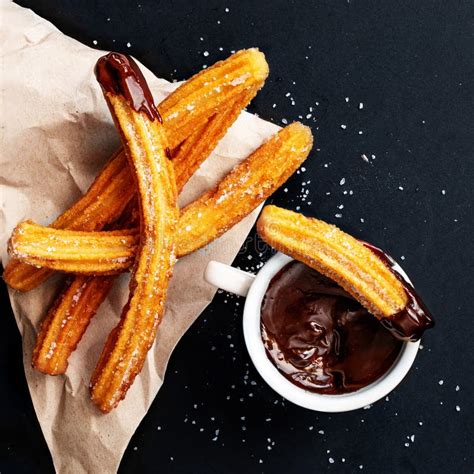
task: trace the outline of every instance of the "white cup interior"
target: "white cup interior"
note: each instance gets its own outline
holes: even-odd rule
[[[371,404],[387,395],[401,382],[410,369],[418,352],[420,341],[404,343],[398,357],[390,369],[380,378],[368,386],[351,393],[336,395],[319,394],[305,390],[292,383],[280,373],[267,356],[261,335],[261,306],[264,295],[273,276],[282,268],[293,259],[281,253],[276,253],[262,268],[256,276],[248,274],[246,283],[241,283],[245,277],[241,271],[227,266],[232,272],[226,273],[223,265],[211,261],[205,273],[206,280],[231,292],[234,275],[238,282],[235,293],[243,295],[248,288],[243,317],[243,329],[246,346],[250,356],[257,370],[270,387],[286,399],[304,408],[322,412],[343,412],[358,409]],[[409,281],[403,270],[397,265],[397,270]]]

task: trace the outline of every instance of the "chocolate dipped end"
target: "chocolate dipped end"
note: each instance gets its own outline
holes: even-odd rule
[[[145,112],[152,122],[156,118],[161,123],[162,119],[155,105],[151,92],[145,79],[137,64],[131,57],[116,52],[112,52],[98,59],[95,69],[95,75],[105,94],[120,95],[125,98],[131,107],[137,112]]]
[[[425,330],[432,328],[434,325],[434,320],[431,314],[421,299],[412,286],[396,269],[396,262],[387,254],[382,250],[366,242],[362,242],[364,246],[373,252],[386,265],[402,284],[408,297],[408,301],[404,309],[388,317],[381,318],[380,321],[397,339],[415,341],[420,339]]]

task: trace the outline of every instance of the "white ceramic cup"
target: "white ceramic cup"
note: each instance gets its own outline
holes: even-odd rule
[[[371,404],[384,397],[396,387],[403,379],[410,369],[417,354],[420,342],[405,342],[398,357],[390,369],[382,377],[371,384],[352,393],[333,395],[317,394],[296,386],[283,376],[267,357],[261,335],[260,321],[262,300],[269,284],[274,275],[293,259],[281,253],[276,253],[260,270],[257,275],[251,274],[222,263],[214,261],[209,262],[205,270],[204,279],[215,286],[246,298],[243,317],[243,329],[246,346],[253,363],[260,374],[270,387],[286,399],[304,408],[322,412],[342,412],[358,409]],[[402,269],[397,265],[396,270],[409,281],[408,277]]]

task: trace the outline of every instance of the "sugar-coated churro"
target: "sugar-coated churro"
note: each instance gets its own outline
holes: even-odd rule
[[[253,210],[287,180],[296,170],[307,157],[312,147],[313,139],[309,128],[299,123],[293,123],[280,131],[261,146],[245,160],[240,163],[214,188],[205,193],[198,199],[184,208],[178,223],[177,238],[177,255],[185,255],[206,245],[220,236]]]
[[[154,341],[157,329],[164,313],[167,287],[174,263],[174,237],[178,211],[176,200],[177,194],[173,167],[166,155],[166,140],[161,118],[142,74],[131,58],[115,53],[111,53],[99,59],[96,68],[96,74],[125,147],[131,170],[135,176],[140,204],[140,244],[131,279],[129,300],[123,311],[120,322],[109,336],[91,380],[91,398],[100,410],[106,413],[113,409],[124,397],[145,362],[146,356]]]
[[[309,218],[297,213],[270,205],[264,208],[257,222],[257,230],[262,239],[278,250],[289,255],[313,268],[337,283],[355,298],[373,314],[399,338],[415,340],[421,337],[422,332],[433,325],[432,317],[412,288],[392,267],[391,260],[382,251],[360,241],[339,229],[335,226],[313,218]]]
[[[32,265],[58,271],[89,275],[100,275],[114,274],[124,270],[132,264],[139,245],[139,229],[127,229],[115,231],[88,232],[59,229],[54,229],[37,225],[28,220],[18,225],[13,232],[9,244],[9,250],[11,255]]]

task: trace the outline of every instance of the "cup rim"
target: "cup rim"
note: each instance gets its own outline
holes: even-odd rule
[[[405,377],[413,364],[419,349],[420,341],[413,342],[409,341],[404,343],[397,358],[390,369],[381,377],[369,385],[351,393],[334,395],[313,393],[297,386],[284,377],[267,357],[261,334],[260,322],[261,318],[261,306],[263,298],[270,281],[276,273],[294,258],[278,252],[261,268],[251,286],[246,298],[243,315],[243,330],[246,346],[251,359],[258,372],[268,385],[280,395],[292,403],[311,410],[322,412],[343,412],[359,409],[378,401],[392,391]],[[408,277],[398,265],[397,270],[409,281]]]

